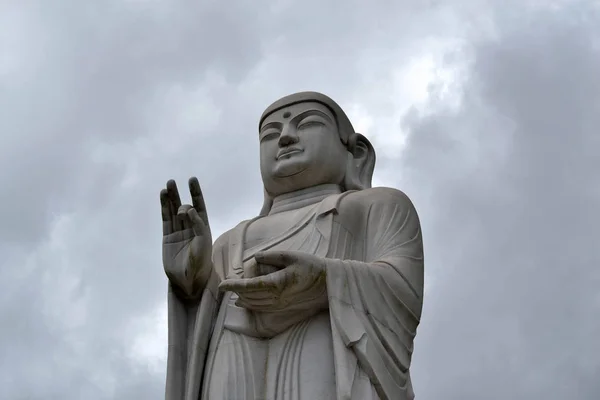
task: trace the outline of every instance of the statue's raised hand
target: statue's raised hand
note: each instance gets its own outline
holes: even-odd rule
[[[192,205],[186,204],[182,205],[176,184],[174,180],[169,180],[165,189],[161,191],[160,195],[163,224],[163,265],[166,273],[175,288],[182,292],[183,296],[190,297],[196,295],[208,278],[212,268],[212,239],[204,199],[197,178],[193,177],[189,181],[189,188],[192,199]]]

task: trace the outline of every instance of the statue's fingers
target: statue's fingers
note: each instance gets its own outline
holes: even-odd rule
[[[265,311],[272,311],[275,305],[278,300],[273,298],[262,301],[257,301],[249,300],[241,297],[235,302],[236,306],[252,311],[258,311],[256,312]]]
[[[172,222],[172,217],[169,202],[168,193],[166,189],[162,189],[160,193],[161,210],[163,225],[163,235],[167,235],[172,233],[173,229]]]
[[[298,262],[298,255],[292,252],[272,250],[273,251],[268,251],[260,252],[256,253],[254,257],[257,262],[260,263],[278,267],[283,268]]]
[[[225,292],[227,291],[236,292],[239,290],[244,288],[244,282],[243,284],[244,279],[226,279],[219,284],[219,290]]]
[[[174,203],[169,199],[169,204],[171,216],[172,229],[174,232],[177,231],[184,229],[184,224],[182,220],[178,217],[178,207],[176,207]]]
[[[162,214],[163,221],[170,221],[171,219],[171,215],[169,207],[169,201],[167,189],[162,189],[160,193],[161,210]]]
[[[269,280],[264,277],[255,277],[257,278],[241,279],[228,279],[221,282],[218,288],[223,291],[230,291],[238,293],[243,293],[251,291],[259,291],[268,290],[269,288],[273,289],[274,287],[273,283]]]
[[[180,206],[177,213],[177,217],[183,224],[184,229],[188,229],[192,227],[192,222],[189,217],[188,215],[188,211],[193,208],[191,207],[193,206],[186,204]]]
[[[167,182],[167,189],[169,196],[170,199],[173,203],[176,209],[177,209],[182,205],[176,182],[172,179]]]
[[[179,207],[178,212],[177,214],[179,218],[187,218],[187,213],[191,208],[192,210],[192,206],[188,204],[184,204]]]
[[[291,274],[290,270],[282,269],[260,277],[254,279],[260,279],[261,283],[258,288],[264,287],[274,293],[281,293],[285,287],[289,285],[290,281]]]
[[[181,205],[181,201],[175,180],[169,180],[167,183],[167,191],[170,205],[170,209],[172,217],[173,230],[175,231],[184,229],[183,221],[177,217],[178,211]]]
[[[196,236],[202,236],[207,234],[207,226],[204,221],[199,215],[197,211],[194,207],[190,207],[187,211],[187,215],[191,223],[193,229]]]
[[[239,295],[239,297],[244,302],[260,306],[261,305],[269,305],[273,304],[276,299],[278,299],[278,297],[273,295],[273,294],[262,296],[264,297],[254,297],[250,296],[246,293],[243,293]]]
[[[265,290],[255,290],[257,291],[252,291],[242,292],[239,296],[249,301],[254,301],[258,302],[263,301],[267,299],[271,299],[275,296],[274,295],[273,291]]]
[[[192,176],[189,180],[189,186],[190,192],[192,199],[192,204],[195,209],[206,225],[208,225],[208,217],[207,213],[204,199],[202,191],[197,178]]]

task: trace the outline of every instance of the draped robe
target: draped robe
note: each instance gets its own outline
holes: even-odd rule
[[[409,371],[413,349],[413,342],[421,314],[423,290],[423,250],[420,223],[414,206],[405,194],[395,189],[375,188],[329,196],[316,205],[305,207],[288,230],[251,248],[245,248],[247,228],[257,219],[246,221],[218,238],[213,249],[213,271],[196,300],[182,300],[170,284],[169,297],[169,337],[166,400],[278,399],[303,400],[312,398],[357,400],[380,399],[410,400],[414,398]],[[219,294],[218,283],[225,277],[243,277],[244,267],[256,252],[266,250],[295,250],[313,254],[326,260],[326,286],[329,308],[315,314],[290,313],[279,315],[261,315],[236,306],[234,293]]]

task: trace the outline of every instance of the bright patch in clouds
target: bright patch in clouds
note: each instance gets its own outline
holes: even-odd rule
[[[347,111],[357,131],[363,133],[372,140],[378,154],[388,158],[397,158],[404,148],[406,143],[407,133],[402,130],[402,121],[407,112],[414,108],[422,114],[426,114],[430,112],[426,107],[430,104],[431,97],[435,96],[437,100],[446,106],[456,109],[460,104],[458,81],[459,70],[453,69],[444,65],[443,57],[447,52],[456,47],[458,41],[454,40],[430,42],[419,45],[420,52],[408,60],[397,60],[395,69],[386,77],[381,78],[378,83],[369,89],[364,101],[352,104]]]

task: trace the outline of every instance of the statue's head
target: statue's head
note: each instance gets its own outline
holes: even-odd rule
[[[260,215],[267,214],[271,207],[272,199],[279,195],[324,184],[338,184],[343,191],[370,188],[375,162],[375,152],[369,141],[362,135],[355,132],[351,123],[341,107],[330,98],[322,94],[314,92],[301,92],[281,98],[266,108],[260,120],[259,127],[261,173],[265,190],[265,203]]]

